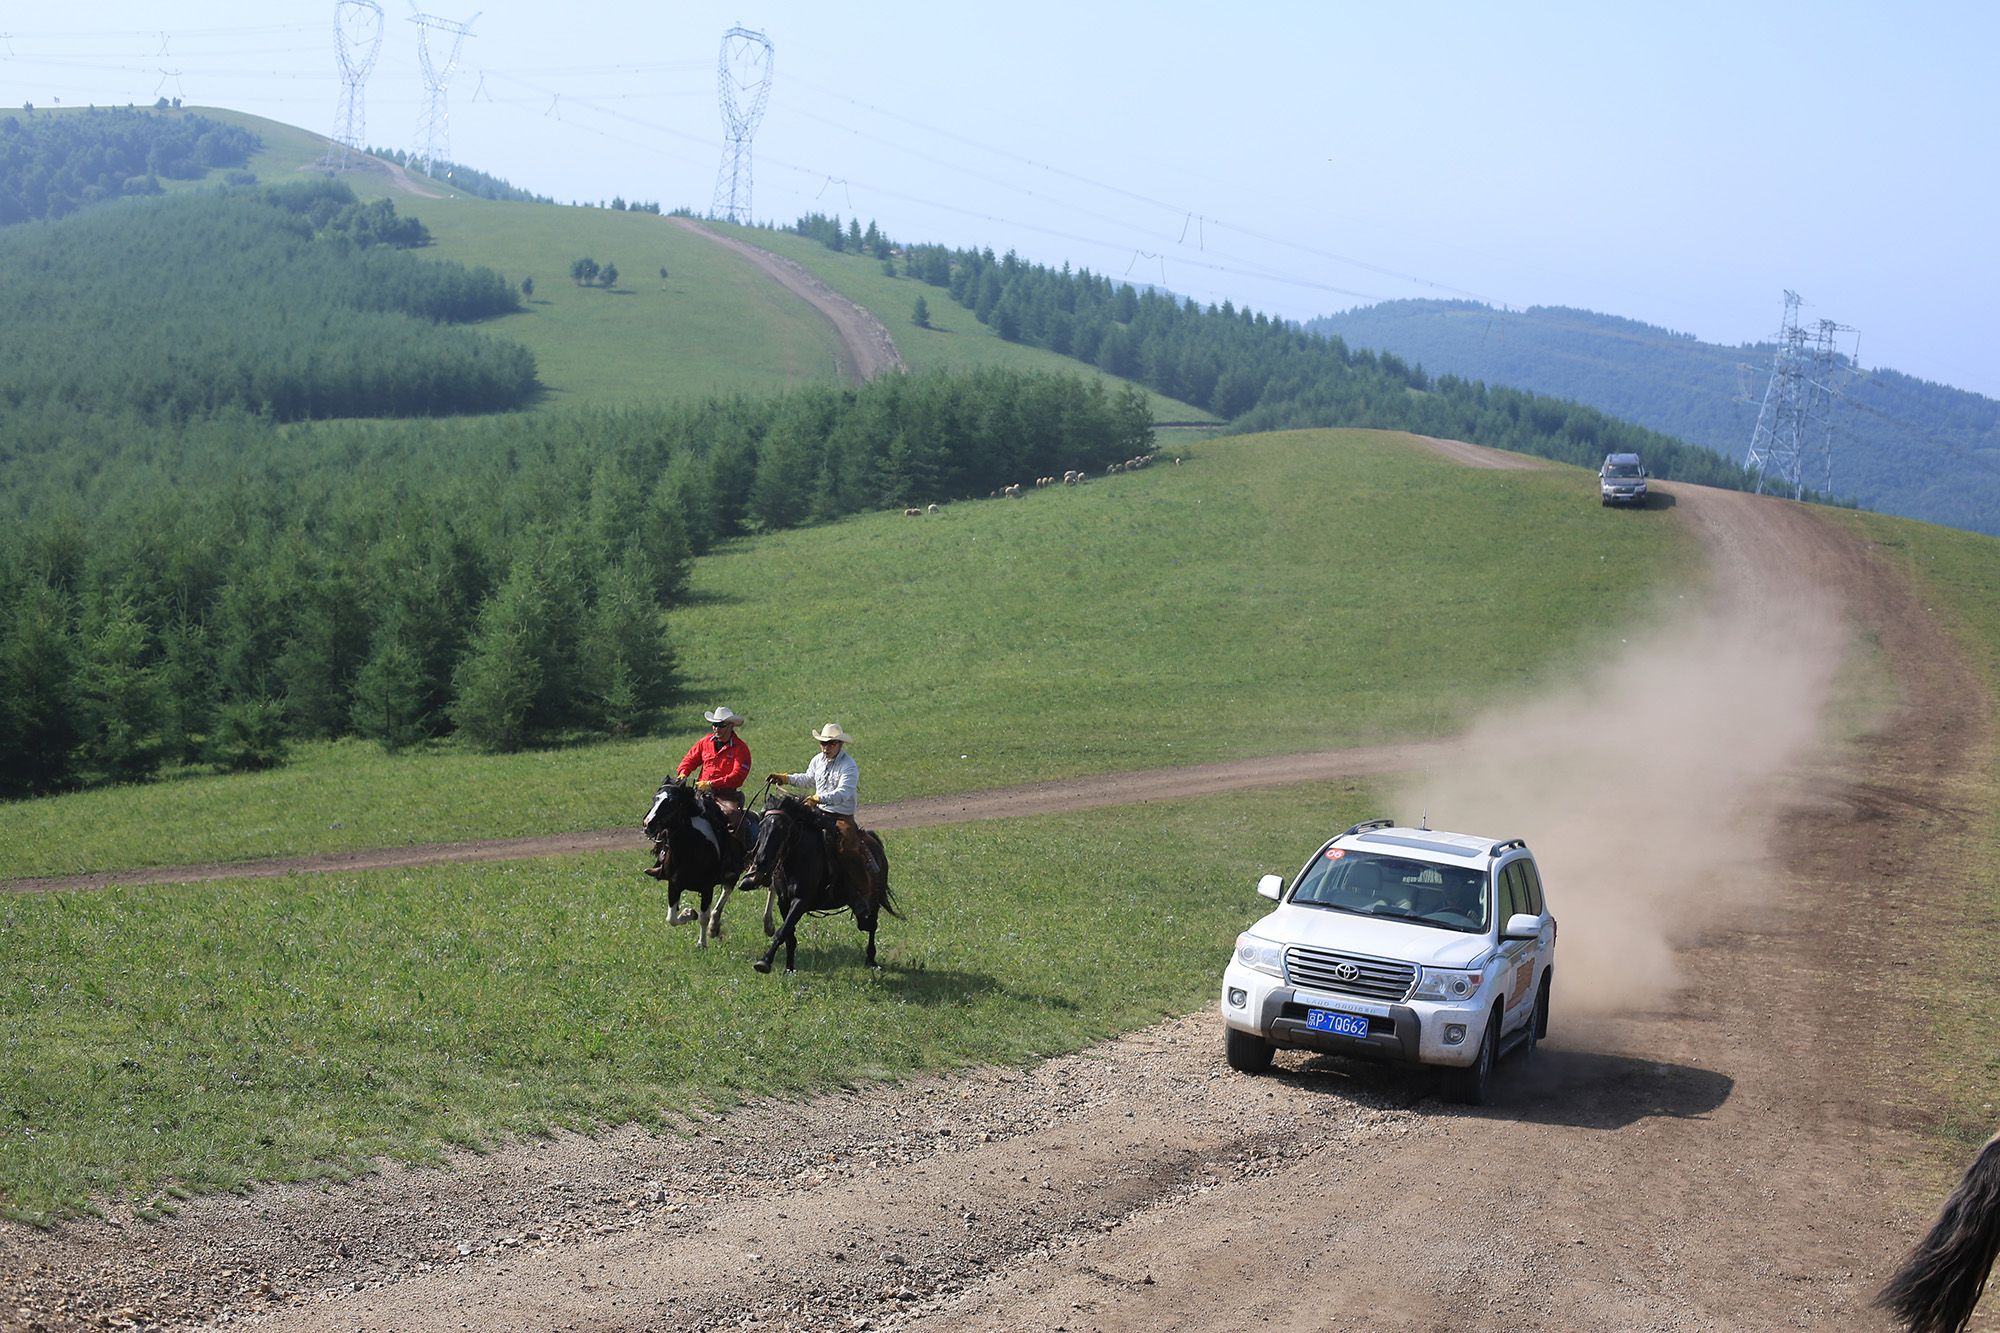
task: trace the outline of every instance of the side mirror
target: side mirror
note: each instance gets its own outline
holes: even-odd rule
[[[1526,913],[1517,913],[1508,918],[1502,933],[1502,940],[1525,940],[1538,939],[1541,933],[1543,923],[1541,918],[1535,915]]]
[[[1282,894],[1284,881],[1281,876],[1274,874],[1266,874],[1259,879],[1257,886],[1257,891],[1259,895],[1272,900],[1279,900]]]

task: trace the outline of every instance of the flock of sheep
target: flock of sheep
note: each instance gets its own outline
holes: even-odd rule
[[[1086,469],[1065,470],[1060,477],[1054,476],[1036,477],[1031,485],[1037,489],[1059,484],[1071,486],[1080,484],[1087,479]],[[1157,453],[1139,456],[1108,465],[1105,470],[1107,476],[1146,467],[1156,459]],[[1020,498],[1024,489],[1023,484],[1015,483],[990,492],[988,498]],[[919,517],[940,512],[940,506],[934,502],[925,507],[909,507],[904,510],[905,517]],[[1172,462],[1178,466],[1182,459],[1175,457]]]

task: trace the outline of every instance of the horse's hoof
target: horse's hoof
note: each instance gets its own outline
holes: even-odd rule
[[[760,960],[753,962],[754,969],[761,973],[769,973],[772,969],[772,964],[769,960]]]
[[[697,918],[697,913],[690,909],[682,909],[671,913],[669,921],[670,925],[679,926],[694,922]]]
[[[774,938],[776,933],[776,929],[770,922],[765,922],[764,929],[767,938]]]

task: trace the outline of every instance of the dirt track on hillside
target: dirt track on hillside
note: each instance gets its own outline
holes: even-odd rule
[[[1225,1070],[1214,1016],[1202,1012],[1024,1071],[979,1071],[785,1104],[753,1104],[671,1140],[624,1129],[524,1145],[330,1188],[285,1187],[187,1204],[175,1221],[84,1221],[47,1236],[0,1229],[0,1320],[87,1325],[102,1315],[178,1324],[217,1319],[303,1329],[1151,1329],[1884,1328],[1865,1301],[1931,1209],[1920,1109],[1904,1105],[1896,1082],[1922,1023],[1898,979],[1952,894],[1923,887],[1954,872],[1923,860],[1927,843],[1965,825],[1950,785],[1977,753],[1989,722],[1977,681],[1902,579],[1808,507],[1691,487],[1665,487],[1716,562],[1712,602],[1751,624],[1823,598],[1879,643],[1902,700],[1863,741],[1820,752],[1753,786],[1738,825],[1759,842],[1720,896],[1690,897],[1671,945],[1678,983],[1652,1003],[1594,1003],[1561,989],[1551,1037],[1528,1068],[1506,1070],[1499,1104],[1472,1112],[1436,1101],[1421,1077],[1292,1054],[1264,1079]],[[1644,713],[1630,730],[1634,764],[1674,733],[1703,734],[1695,719]],[[1665,806],[1634,819],[1629,856],[1636,866],[1673,853],[1647,840]],[[1717,776],[1737,767],[1726,743],[1705,758]],[[1546,865],[1565,850],[1537,842]]]
[[[1448,756],[1448,743],[1419,741],[1313,753],[1121,773],[869,805],[865,813],[869,828],[886,831],[1186,798],[1190,792],[1221,792],[1402,772]],[[299,857],[153,867],[56,877],[0,879],[0,892],[72,892],[101,888],[383,869],[450,862],[497,861],[626,849],[645,860],[651,855],[647,840],[634,828],[564,834],[358,850]]]
[[[743,257],[819,311],[833,326],[843,345],[842,377],[866,381],[905,367],[890,332],[871,311],[841,295],[796,262],[731,237],[720,235],[691,218],[671,217],[669,222]]]

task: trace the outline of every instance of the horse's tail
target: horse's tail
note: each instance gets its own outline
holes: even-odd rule
[[[895,905],[888,881],[888,861],[884,845],[879,835],[871,830],[864,832],[864,838],[871,845],[880,868],[881,873],[877,881],[880,893],[879,909],[887,912],[892,916],[903,919]]]
[[[1977,1156],[1955,1191],[1949,1196],[1930,1231],[1879,1292],[1874,1303],[1887,1311],[1912,1333],[1960,1333],[1970,1321],[2000,1249],[2000,1134],[1996,1134]]]

